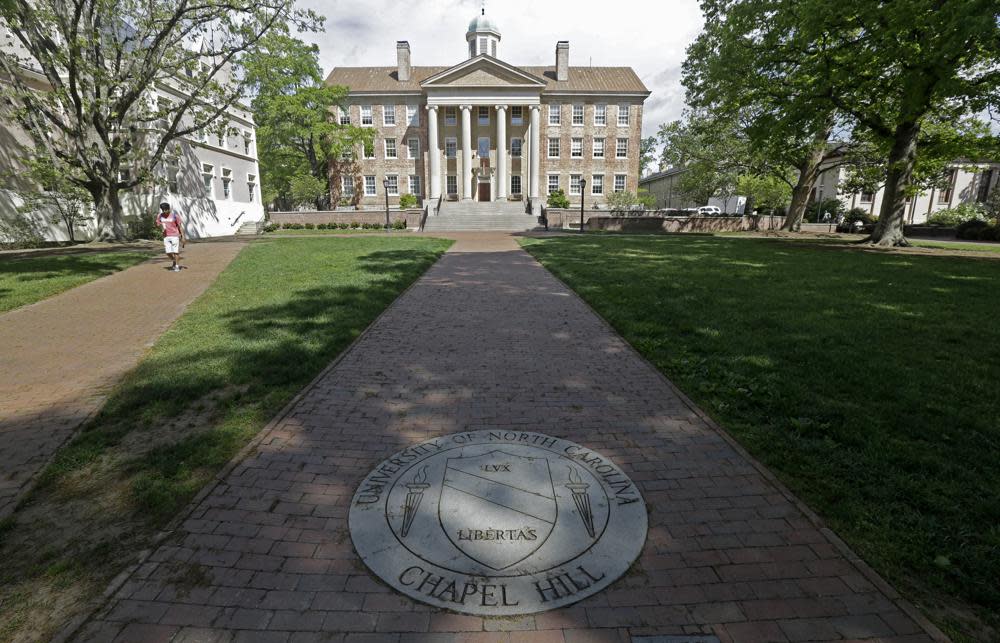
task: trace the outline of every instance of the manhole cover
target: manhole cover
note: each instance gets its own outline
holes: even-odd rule
[[[539,612],[570,604],[602,590],[623,574],[640,553],[648,531],[645,503],[633,482],[609,458],[576,443],[538,433],[505,431],[476,431],[443,436],[402,450],[378,465],[360,485],[352,501],[349,520],[353,544],[368,567],[388,584],[414,599],[454,611],[480,615],[509,615]]]

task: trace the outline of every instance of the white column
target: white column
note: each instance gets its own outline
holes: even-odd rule
[[[461,105],[462,117],[462,141],[463,157],[462,162],[463,170],[463,174],[461,182],[463,193],[462,197],[466,200],[471,200],[474,194],[473,179],[472,145],[471,136],[471,114],[472,106],[468,105]]]
[[[496,175],[497,179],[496,200],[506,200],[508,191],[507,164],[507,134],[506,130],[507,112],[507,105],[497,105],[497,164]]]
[[[533,208],[538,209],[541,205],[538,201],[540,194],[539,189],[541,152],[540,145],[540,105],[532,105],[530,108],[531,112],[530,125],[531,132],[530,139],[531,158],[529,184],[529,195],[533,202]]]
[[[430,199],[437,200],[441,195],[440,145],[438,127],[438,106],[427,106],[429,143],[428,148],[430,179],[429,190]]]

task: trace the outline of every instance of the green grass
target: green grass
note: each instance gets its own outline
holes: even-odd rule
[[[140,263],[150,258],[152,254],[144,252],[103,252],[69,255],[55,255],[10,259],[0,258],[0,313],[36,302],[69,289]]]
[[[211,286],[157,341],[144,360],[117,385],[102,410],[69,445],[62,449],[13,519],[0,524],[0,558],[9,562],[0,568],[0,640],[48,640],[57,628],[86,606],[182,507],[306,384],[352,342],[390,303],[440,256],[452,242],[427,238],[265,239],[246,247]]]
[[[916,247],[921,247],[943,249],[981,252],[1000,253],[1000,243],[979,243],[973,242],[969,243],[958,241],[930,241],[918,239],[910,239],[910,244]]]
[[[384,236],[397,236],[409,234],[409,230],[392,230],[387,234],[384,229],[349,229],[332,230],[328,229],[314,229],[310,230],[304,229],[282,229],[267,233],[269,235],[279,236],[286,235],[296,236],[311,235],[333,235],[356,234],[380,234]]]
[[[985,258],[886,253],[800,242],[696,236],[586,236],[522,240],[527,250],[572,287],[646,357],[675,382],[812,507],[871,564],[912,599],[924,605],[941,626],[964,640],[992,639],[1000,619],[1000,261]]]

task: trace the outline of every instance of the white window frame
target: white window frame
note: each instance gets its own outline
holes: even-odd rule
[[[457,126],[457,108],[453,106],[446,106],[444,111],[445,121],[445,126]]]
[[[384,176],[388,182],[387,191],[389,196],[399,196],[399,178],[397,174],[388,174]]]
[[[446,193],[449,195],[458,195],[458,190],[457,175],[453,174],[446,175]]]
[[[487,106],[478,106],[477,111],[477,121],[478,125],[482,126],[486,126],[490,125],[491,119],[490,113],[491,109]]]
[[[583,158],[583,137],[572,137],[571,142],[571,154],[570,158]]]
[[[625,192],[627,188],[627,174],[614,174],[614,187],[613,191],[616,193]]]
[[[559,137],[548,137],[547,150],[548,153],[547,158],[552,159],[559,159],[561,154],[561,142]],[[554,155],[552,154],[553,146],[553,142],[555,142],[556,150],[556,154]]]
[[[457,137],[446,137],[445,142],[445,159],[457,159]],[[450,154],[449,151],[449,146],[450,148]]]
[[[407,121],[409,126],[416,127],[420,125],[420,111],[418,105],[412,105],[408,104],[406,107]]]
[[[617,126],[622,127],[626,127],[630,126],[630,106],[626,104],[618,104]]]
[[[572,109],[572,125],[577,126],[583,126],[585,122],[585,109],[583,104],[573,104]]]
[[[376,176],[372,175],[364,175],[364,196],[370,197],[373,196],[377,196],[377,189]]]
[[[488,39],[487,37],[478,37],[479,50],[479,54],[481,55],[487,53]]]
[[[594,137],[592,145],[592,158],[597,159],[604,159],[606,146],[604,137]]]
[[[522,184],[522,179],[521,175],[517,174],[511,174],[511,184],[510,191],[512,195],[521,195],[523,187]]]
[[[373,114],[373,105],[360,105],[360,119],[362,127],[374,127]]]
[[[602,174],[595,174],[591,176],[591,196],[604,196],[604,179],[606,177]],[[596,190],[600,186],[600,191]]]
[[[202,179],[205,195],[214,198],[214,165],[202,163],[201,168]]]
[[[396,108],[395,104],[382,104],[383,116],[383,126],[396,126]]]
[[[523,115],[523,107],[519,105],[511,107],[511,125],[523,125],[524,120]]]
[[[248,130],[244,130],[243,134],[244,150],[244,154],[247,156],[251,156],[253,139],[252,138],[252,132]]]
[[[628,138],[620,137],[616,139],[616,154],[615,158],[620,159],[624,159],[628,158]],[[624,147],[624,153],[622,152]]]
[[[422,194],[421,187],[421,177],[416,174],[410,174],[408,180],[408,185],[409,193],[419,197]]]
[[[179,166],[174,162],[169,162],[165,165],[167,189],[170,194],[179,194]],[[127,169],[120,171],[120,179],[123,178],[127,179],[129,173]]]
[[[376,145],[374,141],[372,141],[370,150],[372,154],[368,154],[369,149],[367,143],[363,142],[361,143],[362,147],[361,159],[376,159]]]
[[[249,200],[252,204],[256,200],[256,196],[257,176],[253,174],[247,174],[247,183]]]
[[[511,140],[511,148],[510,152],[511,158],[521,158],[523,154],[523,139],[519,137],[512,137]]]
[[[595,104],[594,109],[594,126],[607,126],[607,104]]]
[[[410,137],[407,142],[408,158],[411,160],[417,160],[421,157],[420,148],[420,142],[419,138],[415,137]]]
[[[550,195],[562,188],[561,187],[561,175],[558,173],[548,173],[546,181],[546,194]],[[553,187],[553,178],[555,178],[555,183]]]
[[[350,107],[339,107],[340,112],[339,117],[339,124],[342,126],[347,126],[351,124]]]
[[[557,104],[550,104],[549,107],[548,124],[551,126],[557,126],[561,125],[561,105]]]
[[[346,197],[353,197],[355,189],[355,177],[350,175],[343,175],[341,178],[341,196]]]
[[[388,137],[384,139],[384,147],[385,159],[398,159],[398,149],[396,143],[396,139],[393,137]],[[391,152],[390,149],[390,142],[391,144]]]
[[[232,200],[232,190],[233,172],[231,168],[221,167],[221,180],[223,191],[223,200]]]
[[[569,195],[574,196],[578,196],[582,194],[581,185],[581,181],[584,175],[577,173],[570,174],[569,187]],[[574,185],[574,179],[575,181],[575,188]]]

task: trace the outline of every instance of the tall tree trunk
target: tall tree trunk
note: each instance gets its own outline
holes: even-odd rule
[[[742,216],[750,218],[751,224],[751,231],[759,231],[759,226],[758,224],[759,220],[753,213],[754,202],[755,200],[753,194],[747,194]]]
[[[106,240],[111,239],[121,242],[126,240],[127,233],[123,218],[123,211],[119,193],[117,189],[110,189],[105,185],[88,188],[94,200],[97,219],[98,223],[97,238]]]
[[[888,172],[878,221],[872,235],[867,241],[873,245],[891,247],[909,245],[904,236],[906,188],[910,185],[916,158],[917,141],[920,130],[920,124],[916,122],[908,122],[898,125],[894,133],[894,141],[888,160]]]
[[[788,231],[799,231],[808,205],[811,192],[820,173],[820,166],[826,156],[828,141],[833,129],[834,121],[831,113],[823,126],[814,136],[809,150],[805,158],[797,167],[799,175],[796,185],[793,189],[792,198],[782,229]]]

